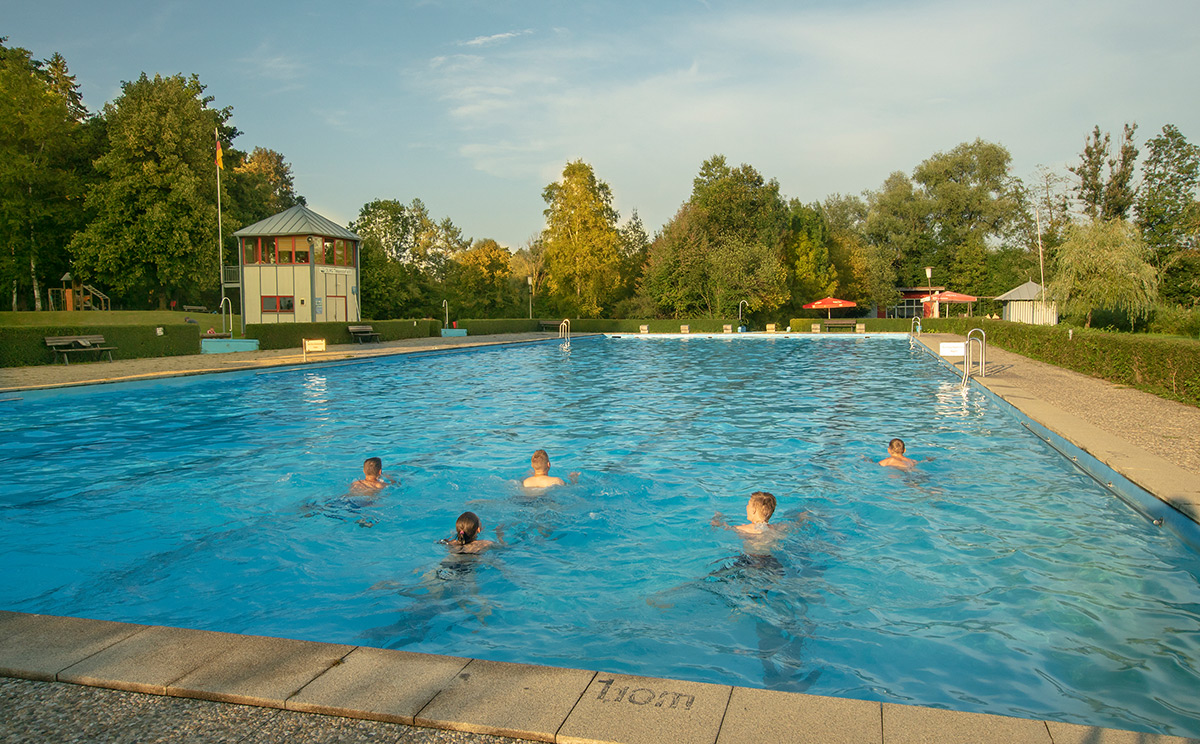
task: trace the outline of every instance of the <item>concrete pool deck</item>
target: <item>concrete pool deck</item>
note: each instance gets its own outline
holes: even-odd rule
[[[521,665],[353,646],[0,611],[0,678],[0,715],[0,741],[367,741],[500,743],[504,737],[556,742],[697,742],[735,744],[754,742],[1024,744],[1200,744],[1197,740],[1088,726],[580,670]],[[992,349],[988,349],[988,376],[978,381],[1035,421],[1195,519],[1200,505],[1200,410]],[[300,354],[284,351],[201,356],[0,370],[0,391],[13,396],[32,389],[299,364]],[[554,338],[554,333],[419,340],[332,348],[321,361]],[[926,333],[920,340],[936,354],[939,342],[962,339]]]

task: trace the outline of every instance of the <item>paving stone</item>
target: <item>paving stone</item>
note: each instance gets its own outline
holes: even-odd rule
[[[882,707],[883,737],[884,744],[982,744],[1053,744],[1044,722],[1010,717],[884,703]]]
[[[883,741],[881,722],[881,703],[875,702],[735,687],[716,744],[757,744],[767,741],[783,744],[879,744]]]
[[[233,641],[220,654],[167,687],[167,694],[209,700],[282,708],[289,698],[348,654],[353,646],[253,636],[235,636]]]
[[[168,685],[215,658],[239,642],[241,637],[233,634],[155,626],[151,626],[64,670],[58,675],[59,681],[155,694],[165,694]]]
[[[416,725],[551,742],[596,673],[590,671],[473,660],[415,718]]]
[[[0,675],[47,681],[54,681],[58,672],[146,628],[148,626],[77,618],[7,612],[0,612]]]
[[[1045,722],[1054,744],[1200,744],[1200,739],[1101,728],[1097,727],[1056,722]]]
[[[597,744],[611,742],[626,744],[656,744],[669,741],[675,744],[710,744],[715,741],[733,688],[729,686],[625,675],[599,673],[593,680],[560,730],[557,739],[558,744]]]
[[[307,685],[285,704],[288,709],[412,724],[416,714],[456,677],[470,661],[469,659],[364,647],[355,649],[341,662]]]

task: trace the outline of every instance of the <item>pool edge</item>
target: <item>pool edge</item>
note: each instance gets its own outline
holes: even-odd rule
[[[4,611],[0,611],[0,676],[212,701],[549,742],[591,742],[702,741],[730,744],[771,740],[782,731],[803,730],[814,741],[836,743],[971,740],[1055,744],[1051,729],[1077,741],[1130,741],[1184,744],[1192,739],[1025,718],[573,669],[430,655],[402,651]]]

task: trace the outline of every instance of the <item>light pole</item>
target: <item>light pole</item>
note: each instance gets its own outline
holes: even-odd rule
[[[533,288],[533,278],[531,275],[527,277],[527,281],[529,289],[529,319],[532,319],[532,310]]]
[[[927,277],[928,290],[929,294],[928,303],[930,303],[930,311],[931,313],[929,317],[936,317],[933,313],[934,309],[931,303],[933,302],[932,297],[932,290],[931,279],[933,267],[929,266],[923,267]]]

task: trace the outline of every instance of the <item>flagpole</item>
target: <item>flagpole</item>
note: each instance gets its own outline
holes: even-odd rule
[[[218,243],[217,248],[219,260],[219,282],[221,298],[222,318],[224,318],[224,314],[223,307],[225,299],[225,288],[223,268],[223,239],[221,213],[221,200],[220,173],[223,168],[221,147],[219,140],[219,134],[217,128],[214,128],[214,133],[216,140],[216,148],[217,156],[216,160],[217,186],[218,220]]]

